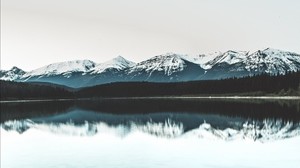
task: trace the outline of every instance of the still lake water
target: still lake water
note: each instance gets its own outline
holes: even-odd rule
[[[99,100],[64,101],[11,103],[1,103],[1,168],[10,168],[21,167],[25,168],[56,167],[121,167],[136,168],[147,167],[151,168],[162,167],[267,167],[300,167],[300,100],[236,100],[184,99],[101,99]]]

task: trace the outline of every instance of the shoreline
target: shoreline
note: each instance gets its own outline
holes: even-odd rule
[[[151,96],[147,97],[115,97],[99,98],[102,99],[270,99],[295,100],[300,100],[300,96]]]
[[[257,99],[264,100],[300,100],[300,96],[150,96],[148,97],[111,97],[83,98],[60,99],[32,99],[12,100],[0,100],[0,103],[17,103],[36,102],[41,102],[60,101],[64,101],[83,100],[99,100],[103,99],[110,100],[108,99],[115,100],[123,100],[127,99],[131,100],[138,99],[228,99],[235,100],[242,99],[253,100]]]

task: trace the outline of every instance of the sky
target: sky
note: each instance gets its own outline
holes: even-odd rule
[[[120,55],[131,61],[138,62],[157,55],[172,52],[191,55],[195,55],[217,51],[224,52],[228,50],[254,51],[268,47],[300,53],[300,0],[294,0],[125,0],[15,0],[1,0],[1,69],[10,69],[13,65],[28,71],[51,63],[72,60],[88,59],[98,63],[106,61]]]

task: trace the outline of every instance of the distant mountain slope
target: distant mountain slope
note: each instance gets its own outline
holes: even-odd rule
[[[299,54],[267,48],[267,49],[260,51],[260,50],[250,54],[247,52],[236,52],[230,51],[223,54],[217,57],[213,60],[205,64],[212,67],[206,71],[208,72],[204,78],[207,79],[218,79],[232,77],[239,77],[264,73],[269,74],[284,74],[287,72],[294,72],[300,70],[300,56]]]
[[[300,55],[295,53],[268,48],[266,49],[257,51],[252,53],[244,51],[237,51],[217,52],[195,56],[182,55],[173,53],[158,55],[138,63],[131,62],[120,56],[106,62],[97,64],[89,60],[81,60],[62,62],[51,64],[29,72],[25,72],[16,67],[8,71],[0,70],[0,79],[25,82],[48,82],[76,88],[108,83],[115,82],[145,81],[152,82],[175,82],[201,80],[209,80],[248,76],[265,73],[268,74],[284,74],[288,72],[300,71]]]
[[[60,62],[51,64],[37,69],[32,71],[28,72],[21,77],[23,78],[21,79],[28,80],[35,77],[39,78],[53,76],[60,75],[68,78],[72,76],[72,73],[76,73],[78,72],[80,73],[85,72],[89,70],[94,67],[97,64],[89,60],[76,60],[74,61]]]
[[[163,82],[170,82],[187,81],[200,79],[204,73],[204,69],[203,69],[197,64],[191,62],[187,60],[183,57],[179,55],[175,54],[164,54],[166,55],[161,55],[153,57],[147,60],[141,62],[132,67],[125,70],[126,77],[126,81],[140,81]]]
[[[153,82],[121,82],[106,84],[83,88],[75,89],[65,87],[57,85],[51,85],[47,83],[30,83],[6,81],[0,81],[1,96],[1,100],[18,99],[38,99],[61,98],[81,98],[114,97],[140,97],[163,96],[210,96],[217,95],[221,96],[228,95],[234,96],[239,95],[264,96],[268,95],[275,96],[300,96],[300,71],[298,72],[288,73],[284,75],[270,76],[265,74],[249,77],[227,79],[219,80],[200,81],[155,83]]]
[[[257,72],[263,72],[271,74],[275,74],[279,73],[284,75],[286,71],[295,71],[299,70],[300,66],[300,55],[295,53],[289,52],[273,49],[267,48],[266,50],[260,51],[255,52],[247,57],[246,58],[243,62],[245,66],[245,67],[248,71]]]
[[[119,57],[113,58],[113,59],[103,63],[97,64],[94,68],[90,69],[91,70],[87,73],[94,74],[99,74],[104,72],[107,71],[114,69],[115,70],[120,71],[127,68],[131,67],[135,65],[135,63],[127,60],[121,56],[117,56]]]
[[[26,72],[21,69],[18,69],[20,68],[14,66],[14,68],[13,66],[10,70],[4,71],[6,70],[0,70],[0,80],[4,80],[11,81],[19,79],[23,76]]]

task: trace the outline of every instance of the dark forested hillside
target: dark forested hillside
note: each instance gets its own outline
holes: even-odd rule
[[[38,83],[22,83],[16,82],[0,81],[1,87],[1,100],[22,99],[38,99],[61,98],[79,98],[102,97],[120,97],[151,96],[163,96],[208,95],[251,95],[255,96],[270,95],[274,95],[283,96],[287,95],[292,96],[300,96],[300,72],[290,72],[285,75],[277,75],[271,76],[263,74],[251,77],[236,78],[221,80],[199,81],[188,82],[168,83],[131,82],[115,83],[101,85],[75,90],[61,86]]]
[[[160,83],[138,82],[117,83],[107,84],[97,86],[88,88],[83,88],[76,94],[81,97],[107,97],[114,96],[112,97],[141,96],[165,96],[196,95],[212,95],[229,94],[234,95],[242,93],[246,95],[264,95],[268,94],[285,95],[300,95],[300,72],[295,72],[291,73],[284,75],[269,76],[264,74],[251,77],[237,78],[228,79],[222,80],[200,81],[187,82],[169,83]]]
[[[35,99],[47,99],[52,98],[50,99],[63,98],[72,98],[74,97],[74,93],[72,90],[68,89],[63,86],[49,84],[43,83],[30,83],[16,82],[4,81],[0,81],[1,94],[0,95],[1,100],[8,100]]]

